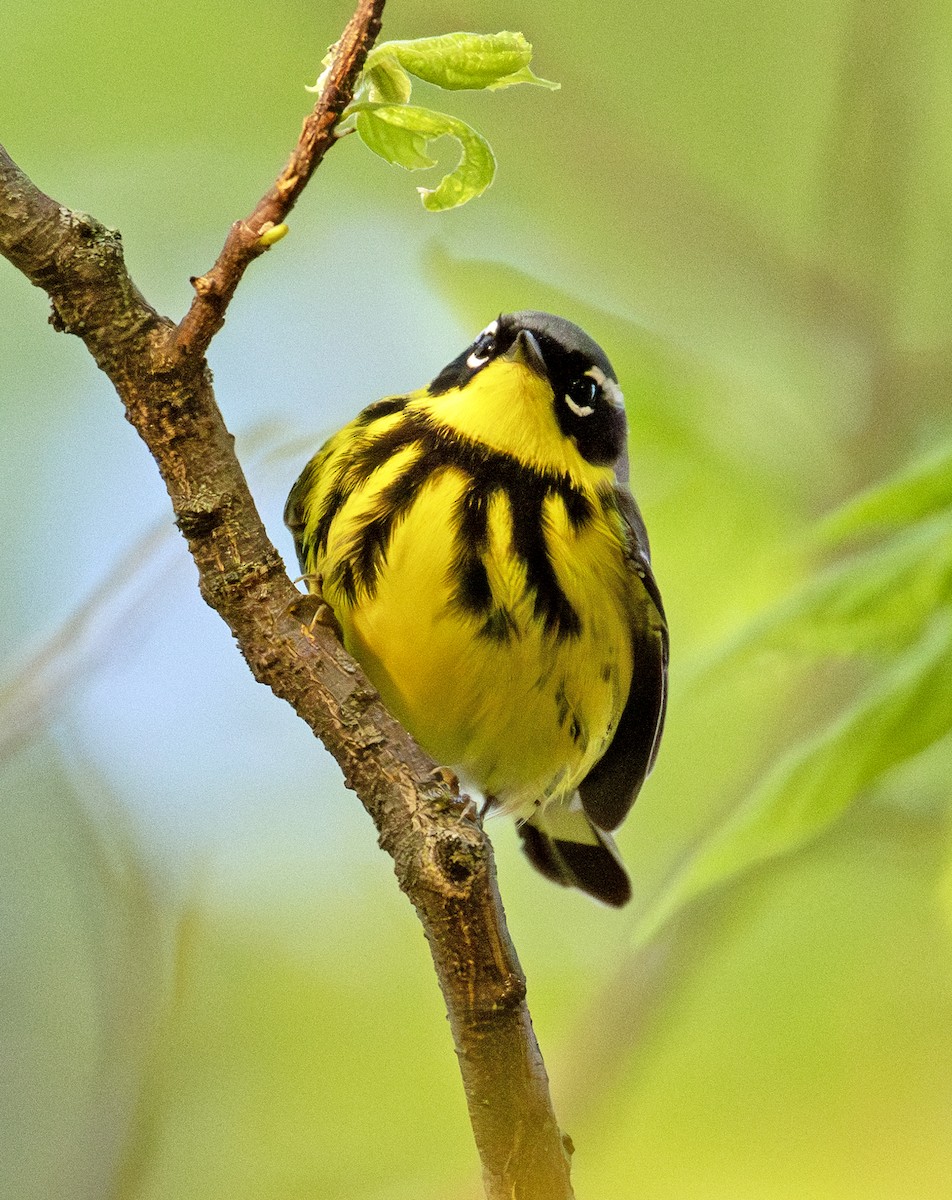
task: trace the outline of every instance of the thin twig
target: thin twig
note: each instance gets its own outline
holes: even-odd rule
[[[167,486],[178,525],[197,564],[201,594],[229,625],[255,677],[290,703],[328,747],[377,826],[381,846],[392,856],[398,881],[420,916],[447,1005],[488,1200],[570,1200],[569,1157],[552,1109],[546,1075],[525,1002],[525,979],[507,931],[490,846],[471,807],[434,774],[434,765],[389,714],[359,668],[323,626],[312,629],[302,612],[307,600],[295,590],[260,520],[213,395],[203,356],[244,269],[256,253],[260,225],[238,222],[181,327],[158,315],[135,288],[125,268],[119,236],[85,214],[73,213],[39,191],[0,148],[0,252],[51,297],[55,328],[78,334],[116,387],[128,417],[148,446]],[[333,121],[350,100],[355,80],[378,29],[384,0],[362,0],[339,45],[327,86],[288,167],[255,211],[270,220],[285,214],[332,141]]]
[[[191,280],[196,293],[189,310],[179,326],[175,349],[181,356],[202,357],[224,321],[226,309],[248,264],[268,248],[259,241],[264,233],[284,222],[312,175],[336,139],[334,129],[350,100],[365,59],[379,33],[385,0],[358,0],[357,7],[334,50],[334,57],[315,107],[304,121],[300,137],[283,171],[249,216],[233,223],[218,259],[208,272]]]
[[[173,532],[166,518],[143,534],[105,575],[87,598],[72,608],[56,630],[7,671],[6,677],[0,684],[0,764],[10,757],[24,742],[36,736],[60,707],[69,701],[77,682],[86,683],[112,654],[134,644],[128,637],[146,599],[154,597],[159,566],[163,566],[163,552],[171,549]]]

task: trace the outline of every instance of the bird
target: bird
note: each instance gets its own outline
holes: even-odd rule
[[[605,351],[577,325],[549,313],[527,310],[499,315],[424,388],[373,402],[326,442],[307,464],[290,492],[284,514],[307,586],[330,612],[347,651],[358,661],[388,708],[432,758],[485,798],[483,812],[511,814],[529,861],[546,877],[618,908],[631,898],[631,882],[612,835],[628,813],[655,761],[665,719],[669,649],[666,617],[652,568],[646,527],[628,485],[627,422],[622,389]]]

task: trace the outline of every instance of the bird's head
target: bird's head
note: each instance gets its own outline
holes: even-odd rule
[[[541,433],[570,440],[585,461],[595,466],[616,466],[626,449],[627,429],[623,398],[614,370],[602,348],[579,327],[562,318],[539,311],[528,310],[499,316],[482,330],[472,343],[439,373],[426,390],[430,397],[466,398],[471,421],[491,416],[498,425],[535,420]]]

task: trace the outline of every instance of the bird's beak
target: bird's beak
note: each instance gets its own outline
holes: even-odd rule
[[[546,380],[548,376],[546,364],[537,339],[530,331],[523,329],[519,333],[510,348],[501,357],[508,361],[521,363]]]

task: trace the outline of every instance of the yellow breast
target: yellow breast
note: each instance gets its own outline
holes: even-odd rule
[[[569,796],[605,750],[628,695],[632,671],[630,577],[624,561],[619,519],[602,475],[586,481],[580,470],[540,472],[509,460],[503,447],[479,466],[471,453],[472,439],[455,458],[450,442],[410,438],[370,470],[359,468],[362,450],[386,433],[396,443],[408,413],[385,417],[366,435],[345,431],[327,449],[309,511],[305,540],[315,546],[308,568],[323,575],[323,590],[341,625],[348,650],[359,660],[391,710],[434,758],[520,816],[529,815],[536,804]],[[325,520],[336,479],[338,497],[331,521]],[[324,542],[317,533],[322,512]]]

